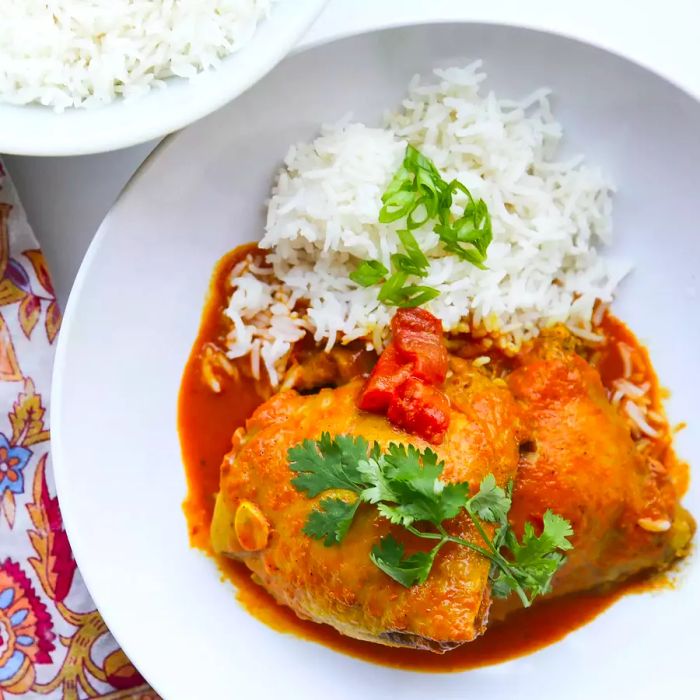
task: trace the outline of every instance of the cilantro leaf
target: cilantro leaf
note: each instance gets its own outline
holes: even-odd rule
[[[491,583],[491,593],[494,598],[507,598],[518,589],[519,585],[518,580],[510,573],[497,568],[492,572]]]
[[[379,545],[373,547],[370,556],[372,562],[386,574],[406,588],[425,582],[429,576],[438,548],[435,548],[429,552],[418,552],[406,557],[404,545],[398,542],[391,534],[381,538]]]
[[[455,517],[465,505],[469,488],[467,483],[455,484],[447,484],[440,479],[445,463],[438,461],[438,455],[428,448],[422,453],[413,445],[406,446],[392,443],[388,452],[384,457],[385,467],[384,473],[393,494],[397,505],[383,504],[379,513],[396,523],[410,525],[414,522],[429,522],[437,526],[445,520]]]
[[[520,564],[527,565],[536,561],[549,554],[556,549],[569,550],[573,547],[567,538],[573,535],[573,531],[569,522],[558,515],[554,514],[551,510],[547,510],[543,517],[543,530],[539,536],[535,535],[534,526],[529,522],[525,524],[522,543],[513,542],[511,549],[516,560]]]
[[[314,497],[324,491],[334,489],[345,489],[359,494],[365,487],[363,476],[358,470],[358,462],[367,458],[368,444],[364,437],[338,436],[332,439],[329,433],[324,432],[319,440],[304,440],[301,444],[287,450],[290,469],[299,475],[290,481],[296,489]]]
[[[358,470],[364,477],[368,485],[361,493],[361,498],[366,502],[372,504],[376,504],[382,501],[396,502],[398,497],[393,490],[390,482],[385,475],[385,460],[378,454],[373,454],[369,459],[362,461],[358,464]],[[379,447],[375,442],[375,448],[379,449]]]
[[[555,547],[565,551],[573,549],[573,546],[568,538],[573,536],[574,532],[570,522],[564,518],[554,513],[548,508],[543,517],[543,532],[539,539],[540,541],[544,538],[548,539],[551,547]]]
[[[352,502],[348,502],[337,498],[328,498],[320,500],[319,509],[314,509],[310,514],[303,529],[305,534],[314,539],[323,539],[323,543],[327,547],[340,543],[346,535],[351,525],[361,500],[357,499]]]
[[[479,490],[476,494],[469,499],[468,508],[474,512],[481,520],[492,523],[503,522],[506,518],[511,506],[511,499],[504,489],[497,486],[496,480],[493,474],[488,474],[481,482]]]
[[[515,537],[509,537],[506,541],[512,555],[515,571],[520,574],[520,584],[534,596],[550,591],[552,578],[565,561],[565,556],[559,552],[569,550],[573,547],[567,538],[574,534],[569,522],[547,509],[543,517],[543,529],[541,535],[537,536],[531,523],[525,524],[522,542],[518,542]]]
[[[443,470],[444,464],[433,450],[427,448],[422,452],[412,444],[406,445],[392,442],[388,447],[388,452],[383,455],[384,467],[387,477],[393,482],[399,482],[411,485],[415,492],[431,497],[443,489],[444,483],[438,480]]]
[[[530,599],[548,592],[550,590],[553,577],[565,562],[567,558],[561,553],[574,547],[567,538],[574,534],[570,522],[548,509],[543,516],[543,531],[538,537],[531,522],[525,524],[521,543],[510,529],[507,533],[504,546],[510,553],[512,574],[511,578],[523,589],[529,593]],[[500,585],[505,585],[508,578],[502,572],[496,580],[500,581],[499,588],[493,592],[495,596],[500,589]]]
[[[503,597],[516,593],[526,607],[534,598],[549,591],[553,577],[566,560],[564,552],[573,548],[568,538],[574,535],[570,522],[548,510],[544,513],[542,531],[538,536],[531,522],[525,524],[522,539],[518,540],[507,521],[512,498],[512,482],[502,489],[491,473],[482,479],[478,491],[470,497],[468,483],[448,483],[442,480],[444,464],[434,451],[391,442],[385,452],[376,442],[370,450],[365,438],[348,435],[331,436],[324,432],[319,440],[307,440],[288,451],[291,470],[297,474],[291,481],[297,490],[313,497],[325,491],[338,489],[357,494],[354,500],[333,497],[322,499],[318,508],[311,511],[303,529],[304,533],[328,546],[340,544],[348,533],[361,502],[374,505],[379,515],[417,537],[434,541],[433,549],[406,556],[404,546],[391,535],[384,537],[371,551],[371,561],[394,580],[406,587],[423,583],[429,575],[438,552],[448,542],[474,550],[491,561],[490,580],[494,597]],[[463,511],[470,517],[484,545],[449,534],[443,524]],[[483,523],[495,523],[497,528],[492,536]],[[413,523],[423,523],[418,530]]]

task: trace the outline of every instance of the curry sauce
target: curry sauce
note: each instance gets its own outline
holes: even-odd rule
[[[277,604],[265,590],[252,582],[249,569],[243,564],[223,557],[216,557],[223,576],[236,586],[238,599],[251,614],[279,631],[293,634],[365,660],[406,670],[444,672],[460,671],[505,661],[534,651],[555,642],[591,620],[612,604],[622,595],[649,585],[633,581],[604,590],[585,592],[539,602],[532,608],[511,613],[504,621],[492,623],[482,637],[451,652],[440,655],[418,650],[382,646],[345,637],[329,626],[300,620],[292,610]],[[198,335],[183,375],[178,404],[178,425],[189,490],[184,506],[192,545],[213,556],[209,539],[209,531],[219,480],[219,470],[223,457],[231,449],[231,437],[266,396],[265,388],[261,391],[260,383],[244,372],[217,375],[221,391],[215,392],[202,381],[201,357],[207,345],[221,339],[226,330],[222,312],[230,292],[229,279],[232,268],[252,247],[246,246],[226,255],[216,267]],[[605,385],[612,383],[622,370],[617,359],[604,349],[597,360]],[[626,334],[623,324],[610,321],[609,332],[623,337],[626,343],[636,342],[632,333]],[[659,393],[654,379],[654,394]]]

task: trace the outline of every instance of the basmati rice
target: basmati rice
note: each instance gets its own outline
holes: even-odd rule
[[[580,157],[563,161],[555,159],[563,131],[552,115],[546,90],[539,90],[520,101],[498,99],[492,92],[480,94],[484,76],[479,61],[463,69],[434,70],[437,81],[425,84],[414,78],[400,110],[388,116],[384,128],[373,128],[354,122],[324,127],[315,141],[291,146],[271,195],[265,233],[260,243],[275,277],[259,277],[263,286],[278,287],[288,309],[284,335],[261,341],[267,352],[265,364],[280,368],[296,334],[309,330],[326,348],[360,338],[379,351],[385,342],[394,308],[378,302],[378,287],[361,288],[348,277],[362,259],[378,259],[389,269],[391,255],[401,250],[397,232],[402,223],[379,224],[380,199],[410,142],[432,160],[446,181],[457,178],[488,205],[491,214],[494,239],[488,251],[487,270],[481,270],[443,251],[430,224],[413,232],[431,264],[427,277],[419,282],[437,289],[441,294],[425,307],[442,320],[445,330],[493,334],[502,346],[513,352],[542,329],[562,322],[583,339],[600,340],[591,323],[596,303],[608,304],[629,267],[598,255],[598,246],[611,242],[611,184]],[[259,310],[273,292],[260,290],[255,302],[236,291],[227,312],[239,331],[229,348],[229,356],[238,357],[251,349],[250,330],[244,328],[253,308]],[[300,299],[305,303],[304,312],[293,319],[291,311]],[[248,291],[252,281],[245,277],[233,282]],[[458,213],[465,200],[456,199],[453,212]]]
[[[164,87],[166,79],[175,76],[192,79],[200,72],[217,66],[224,57],[239,49],[250,40],[259,21],[268,14],[273,0],[55,0],[51,2],[36,0],[0,0],[0,100],[15,104],[39,103],[61,111],[69,107],[88,107],[107,104],[119,97],[129,98],[141,95],[154,87]]]

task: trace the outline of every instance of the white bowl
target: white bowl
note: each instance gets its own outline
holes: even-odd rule
[[[52,399],[55,475],[64,518],[80,569],[109,627],[145,677],[167,700],[238,697],[355,700],[359,698],[488,698],[494,700],[690,697],[699,680],[696,622],[700,621],[700,565],[695,555],[686,563],[677,590],[626,597],[591,623],[537,653],[489,668],[454,674],[419,674],[375,666],[268,628],[240,607],[229,584],[221,582],[214,563],[189,545],[181,505],[186,489],[176,425],[176,402],[182,370],[195,336],[212,268],[223,252],[260,236],[264,222],[264,204],[275,171],[291,142],[312,137],[321,122],[337,119],[350,111],[367,123],[377,123],[383,109],[398,102],[413,72],[484,58],[490,85],[502,96],[520,96],[541,85],[553,87],[555,113],[565,127],[567,153],[582,151],[620,186],[615,202],[616,253],[631,259],[636,269],[624,285],[614,308],[648,346],[662,382],[671,389],[670,420],[687,420],[691,427],[678,436],[678,452],[694,465],[700,464],[700,437],[696,425],[700,370],[700,312],[695,295],[698,285],[697,184],[700,180],[700,103],[654,74],[612,54],[575,41],[540,32],[489,25],[455,24],[389,30],[341,40],[291,57],[236,102],[165,142],[135,177],[104,222],[82,266],[67,309],[56,359]],[[695,479],[685,504],[700,515],[700,481]]]
[[[237,52],[226,58],[217,69],[202,73],[192,80],[176,78],[168,79],[166,88],[152,90],[142,97],[126,100],[118,100],[106,106],[92,109],[70,109],[60,113],[40,105],[14,106],[0,102],[0,153],[41,156],[78,155],[108,151],[140,143],[169,134],[216,110],[239,95],[257,81],[291,50],[323,8],[328,0],[278,0],[267,19],[260,24],[250,42]]]

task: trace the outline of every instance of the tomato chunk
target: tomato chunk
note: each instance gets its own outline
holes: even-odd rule
[[[399,386],[408,379],[412,371],[411,365],[404,362],[400,359],[394,344],[390,343],[380,356],[359,398],[358,404],[359,408],[372,412],[385,412],[388,408],[392,398]]]
[[[397,310],[391,322],[391,329],[394,336],[401,330],[405,330],[420,331],[442,337],[442,324],[440,320],[428,311],[420,308],[401,308]]]
[[[413,368],[412,375],[430,384],[442,384],[445,380],[448,367],[448,356],[446,348],[442,339],[422,332],[402,331],[395,338],[395,342],[398,353],[402,359],[412,364]]]
[[[404,382],[394,394],[388,408],[387,416],[391,423],[434,444],[439,444],[443,439],[449,425],[449,400],[443,392],[435,387],[427,385],[418,379],[411,377]]]
[[[393,335],[393,341],[401,359],[413,365],[412,375],[430,384],[440,384],[444,382],[448,367],[448,356],[443,337],[441,321],[428,312],[421,309],[399,309],[395,315],[391,324]]]
[[[450,407],[448,398],[437,386],[444,382],[448,367],[448,358],[440,320],[428,312],[418,308],[398,309],[391,323],[393,338],[380,357],[358,399],[358,405],[361,409],[387,415],[388,420],[397,427],[419,436],[434,444],[439,444],[444,437],[450,422]]]

